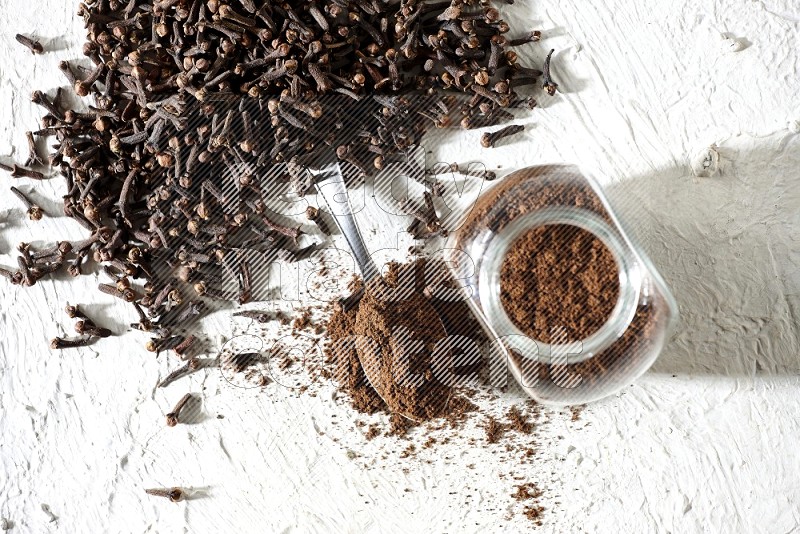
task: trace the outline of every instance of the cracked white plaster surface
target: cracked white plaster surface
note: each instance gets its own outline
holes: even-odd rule
[[[790,532],[798,530],[800,411],[800,137],[795,126],[800,116],[800,9],[794,0],[737,1],[519,0],[501,9],[518,33],[541,27],[544,39],[519,51],[540,64],[549,48],[556,48],[552,67],[561,90],[553,99],[537,93],[541,106],[521,120],[528,132],[495,150],[478,149],[481,131],[456,133],[430,148],[441,162],[480,160],[500,173],[541,162],[577,162],[603,178],[622,213],[671,287],[680,305],[681,325],[652,371],[618,395],[587,407],[577,428],[556,417],[541,433],[537,463],[521,466],[500,463],[493,450],[468,445],[469,436],[480,438],[480,428],[465,428],[463,439],[422,452],[412,461],[382,460],[392,442],[383,436],[365,444],[354,415],[330,385],[311,398],[277,387],[263,391],[231,387],[216,371],[207,370],[160,391],[153,387],[176,363],[142,351],[143,338],[134,333],[101,341],[89,349],[51,352],[47,340],[72,329],[62,310],[66,301],[85,304],[90,314],[105,317],[117,333],[133,320],[132,309],[94,291],[100,277],[42,282],[29,290],[0,282],[0,515],[18,532],[504,532],[530,528],[511,503],[510,472],[547,489],[543,532]],[[76,2],[61,0],[4,0],[0,19],[0,161],[25,160],[25,130],[36,130],[39,111],[28,100],[33,89],[52,91],[62,83],[58,60],[82,60],[83,33]],[[48,214],[41,222],[27,221],[13,196],[0,194],[0,264],[13,266],[16,243],[81,238],[80,226],[59,215],[64,183],[58,179],[37,183],[18,179],[15,185],[33,193]],[[162,415],[189,389],[202,396],[205,421],[166,429]],[[396,242],[402,227],[394,217],[363,216],[370,248]],[[710,178],[694,178],[690,158],[713,143],[718,147],[722,172]],[[177,504],[144,496],[144,487],[189,486],[204,497]],[[35,57],[13,40],[16,32],[39,35],[49,52]],[[221,315],[206,322],[209,334],[230,336],[230,318]],[[723,34],[748,45],[733,53],[719,45]],[[4,189],[15,182],[1,174]],[[58,518],[52,523],[42,503]]]

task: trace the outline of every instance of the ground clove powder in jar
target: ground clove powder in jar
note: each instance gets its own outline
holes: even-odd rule
[[[501,301],[511,321],[524,333],[535,340],[550,344],[557,342],[565,343],[583,340],[598,331],[611,315],[619,295],[619,272],[613,254],[598,237],[578,227],[561,224],[534,227],[516,240],[503,262],[501,274]]]
[[[543,344],[552,347],[587,340],[612,321],[612,316],[625,317],[630,320],[609,335],[603,334],[597,348],[570,355],[568,360],[553,365],[550,353],[540,352],[538,356],[522,354],[510,346],[508,356],[519,380],[532,384],[531,393],[538,399],[568,403],[586,402],[617,390],[648,368],[664,338],[664,322],[670,306],[661,287],[648,278],[643,278],[625,314],[619,315],[616,308],[623,294],[617,251],[612,252],[599,237],[577,225],[555,220],[525,228],[507,248],[499,264],[499,288],[482,293],[478,281],[484,264],[496,264],[499,252],[495,243],[517,220],[537,214],[579,212],[589,214],[616,233],[617,224],[601,197],[586,179],[567,166],[538,166],[514,172],[480,197],[449,244],[458,253],[453,256],[454,273],[465,282],[484,321],[491,325],[493,317],[487,315],[486,293],[493,294],[511,325],[541,348]]]

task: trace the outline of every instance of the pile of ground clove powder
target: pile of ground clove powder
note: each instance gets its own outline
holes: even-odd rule
[[[431,258],[420,258],[407,263],[391,263],[383,278],[370,281],[366,286],[355,276],[348,289],[355,294],[363,291],[363,296],[350,310],[335,305],[327,323],[327,366],[356,411],[366,414],[387,413],[388,429],[380,423],[357,421],[367,443],[382,437],[387,442],[380,448],[383,460],[391,463],[390,457],[409,465],[414,462],[426,462],[427,451],[438,446],[454,445],[483,448],[495,454],[498,464],[509,468],[498,473],[501,482],[508,485],[504,506],[508,511],[505,520],[511,520],[511,510],[540,526],[545,515],[544,501],[555,494],[520,476],[519,466],[540,462],[545,453],[539,432],[548,426],[550,415],[532,400],[508,406],[509,400],[489,387],[486,347],[489,340],[463,298],[452,298],[456,285],[443,261]],[[464,385],[456,380],[458,387],[451,387],[428,375],[415,387],[404,387],[399,383],[391,383],[393,376],[390,372],[398,362],[420,366],[412,370],[415,376],[430,370],[433,355],[429,346],[407,361],[394,349],[393,326],[405,324],[424,341],[430,341],[441,335],[458,336],[483,349],[477,358],[464,356],[464,351],[454,351],[450,356],[455,375],[474,379],[474,387]],[[354,337],[358,334],[376,336],[386,361],[373,362],[381,368],[380,379],[376,385],[381,395],[370,384],[362,367]],[[474,464],[466,463],[463,468],[478,473],[488,473]],[[498,509],[486,502],[489,513],[496,514]],[[359,453],[352,451],[353,460],[358,461]],[[474,429],[484,436],[476,440]],[[457,458],[444,460],[459,465]],[[429,328],[435,322],[441,321],[441,326]],[[470,498],[469,488],[464,488],[466,498]],[[413,421],[400,413],[415,416]],[[406,298],[394,300],[390,296]]]
[[[439,380],[435,372],[436,358],[441,355],[436,352],[437,344],[446,338],[447,334],[433,307],[426,297],[411,287],[405,292],[399,282],[399,276],[384,280],[379,277],[368,283],[356,316],[355,331],[361,341],[356,348],[367,377],[393,413],[397,413],[413,420],[428,420],[441,415],[450,397],[450,387]]]
[[[335,305],[327,323],[326,365],[356,411],[366,414],[387,413],[389,428],[384,430],[379,423],[356,422],[363,429],[365,441],[371,441],[383,435],[390,440],[383,453],[383,459],[396,453],[399,460],[411,463],[423,450],[453,442],[464,442],[465,447],[481,446],[496,452],[499,461],[508,463],[511,472],[499,476],[510,484],[508,504],[533,523],[541,526],[544,510],[541,501],[545,492],[532,482],[521,483],[512,466],[534,462],[540,454],[538,430],[549,423],[540,406],[532,401],[502,409],[505,403],[488,385],[488,368],[485,356],[488,339],[479,323],[463,298],[453,298],[456,285],[443,261],[431,258],[419,258],[407,263],[391,263],[383,278],[374,279],[365,286],[360,278],[354,277],[348,289],[355,294],[363,292],[363,297],[350,309]],[[442,354],[431,346],[444,336],[457,336],[466,341],[465,346],[482,348],[477,354],[470,354],[469,348],[445,353],[457,387],[441,383],[432,372],[435,358]],[[364,354],[359,357],[356,335],[373,337],[380,348],[380,357],[366,364],[376,366],[378,379],[373,388],[362,366]],[[420,349],[409,356],[398,349],[397,326],[406,326],[411,333],[410,339],[421,341]],[[473,438],[463,439],[462,434],[475,427],[484,434],[484,443],[480,444]],[[404,384],[397,376],[421,377],[415,385]],[[428,438],[406,433],[419,426]],[[468,464],[466,469],[476,469],[475,464]]]
[[[391,413],[395,431],[404,431],[409,425],[442,416],[447,417],[460,416],[468,406],[450,385],[440,381],[434,369],[434,355],[440,356],[445,352],[436,352],[436,344],[449,335],[467,337],[478,347],[485,343],[486,337],[464,301],[430,298],[430,288],[449,277],[443,261],[421,259],[405,264],[391,263],[385,277],[372,280],[365,288],[358,278],[349,287],[354,293],[364,289],[364,295],[354,308],[346,309],[336,306],[327,324],[328,343],[327,348],[328,361],[335,365],[335,377],[344,391],[349,394],[357,411],[369,413],[385,409]],[[483,363],[474,356],[459,366],[459,373],[477,375]],[[372,339],[376,345],[371,351],[358,346],[357,339]],[[370,366],[370,373],[365,373],[362,362]],[[367,374],[374,379],[372,385],[367,378]]]

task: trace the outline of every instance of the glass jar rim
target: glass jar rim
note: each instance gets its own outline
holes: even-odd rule
[[[488,253],[480,265],[478,287],[480,302],[486,306],[485,316],[495,334],[502,337],[521,356],[548,363],[563,363],[566,355],[570,364],[589,359],[615,342],[624,332],[632,321],[637,309],[643,277],[637,254],[629,246],[627,240],[597,214],[579,207],[564,206],[544,208],[527,213],[516,218],[493,236],[486,249]],[[590,233],[599,239],[611,252],[617,265],[619,280],[619,295],[614,308],[605,322],[599,329],[583,340],[561,344],[551,344],[534,340],[511,321],[500,299],[500,276],[502,264],[511,247],[524,233],[538,227],[559,224],[574,226]]]

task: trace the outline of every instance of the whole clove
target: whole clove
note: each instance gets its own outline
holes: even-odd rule
[[[30,167],[34,165],[43,165],[43,161],[39,155],[37,149],[33,133],[29,131],[30,132],[26,132],[26,138],[28,143],[29,151],[29,156],[25,164],[26,166]]]
[[[197,340],[196,336],[190,335],[184,340],[173,348],[174,352],[179,355],[183,355],[186,352],[192,347],[193,347]]]
[[[313,206],[308,206],[305,213],[308,220],[315,223],[318,229],[325,235],[331,235],[330,229],[326,221],[322,217],[319,209]]]
[[[43,213],[42,209],[34,203],[18,189],[11,185],[10,190],[25,206],[27,215],[31,220],[36,221],[41,220]]]
[[[181,412],[189,401],[193,398],[191,393],[187,393],[181,398],[171,411],[166,416],[166,421],[168,426],[172,427],[176,426],[179,422],[179,417]]]
[[[196,358],[192,358],[187,363],[170,373],[158,383],[157,388],[165,387],[179,378],[183,377],[200,368],[201,364],[200,360]]]
[[[70,305],[68,302],[65,307],[65,312],[69,318],[88,319],[88,317],[81,311],[77,305]]]
[[[71,348],[75,348],[87,346],[93,342],[95,338],[91,337],[87,337],[74,339],[69,339],[58,337],[52,339],[50,345],[51,349],[57,350]]]
[[[97,326],[89,320],[82,319],[76,322],[75,327],[75,331],[80,335],[86,335],[94,337],[105,338],[110,336],[111,332],[109,329]]]
[[[551,49],[546,58],[543,69],[543,84],[542,86],[550,96],[554,96],[557,89],[558,84],[553,81],[551,71],[551,59],[555,49]]]
[[[495,132],[484,133],[481,139],[481,143],[484,148],[495,148],[497,142],[503,139],[520,133],[525,130],[523,125],[511,125]]]
[[[44,48],[40,42],[36,40],[21,34],[17,34],[15,37],[16,41],[21,44],[30,50],[34,54],[41,54],[44,52]]]
[[[270,322],[274,317],[269,314],[268,313],[254,310],[245,310],[247,311],[237,312],[232,315],[235,317],[242,317],[252,319],[256,321],[263,324]]]
[[[164,497],[168,498],[171,502],[180,502],[186,497],[185,493],[181,488],[177,487],[161,489],[146,489],[145,492],[146,494],[154,496]]]

